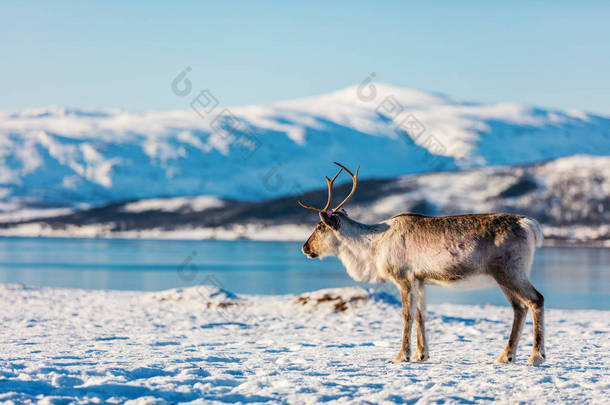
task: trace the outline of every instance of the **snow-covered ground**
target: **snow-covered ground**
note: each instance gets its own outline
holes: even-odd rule
[[[310,293],[306,303],[294,296],[236,296],[209,286],[153,293],[32,288],[0,284],[0,299],[3,304],[0,326],[0,402],[83,403],[163,403],[167,402],[234,403],[479,403],[497,400],[506,403],[610,403],[610,313],[590,310],[547,310],[547,363],[538,369],[524,365],[531,347],[531,320],[526,324],[516,365],[492,364],[505,345],[512,319],[511,311],[508,307],[441,305],[429,307],[427,328],[430,342],[430,360],[423,363],[387,364],[398,349],[401,327],[398,302],[380,290],[349,288]]]

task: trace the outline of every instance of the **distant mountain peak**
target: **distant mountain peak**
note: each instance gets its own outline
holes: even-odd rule
[[[493,165],[513,165],[536,162],[575,154],[610,155],[610,119],[577,111],[558,111],[506,103],[489,104],[455,100],[443,95],[375,82],[371,84],[359,84],[322,95],[262,105],[208,108],[203,111],[130,112],[113,109],[79,109],[53,106],[0,113],[0,201],[26,201],[30,204],[74,205],[84,203],[104,203],[120,200],[205,194],[251,200],[291,194],[317,187],[333,161],[362,166],[361,178],[383,177]],[[218,116],[222,111],[228,119],[229,129]]]

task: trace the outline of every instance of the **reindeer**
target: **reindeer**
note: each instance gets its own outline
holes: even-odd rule
[[[326,205],[321,209],[298,202],[302,207],[319,212],[320,222],[301,249],[310,258],[337,255],[353,280],[364,282],[393,282],[400,291],[404,326],[400,350],[391,362],[424,361],[429,358],[425,327],[425,283],[450,287],[462,286],[478,288],[497,282],[513,308],[514,318],[507,346],[495,362],[512,364],[515,360],[518,343],[528,309],[532,312],[534,335],[532,353],[527,364],[537,366],[545,361],[543,315],[545,298],[528,282],[535,248],[542,243],[542,233],[539,224],[533,219],[518,215],[504,214],[479,214],[439,217],[433,217],[410,213],[401,213],[380,223],[369,225],[358,222],[349,217],[341,208],[356,191],[359,166],[355,175],[344,166],[335,162],[341,169],[332,180],[327,176],[328,196]],[[336,208],[330,209],[333,195],[333,183],[344,169],[352,177],[352,190]],[[415,320],[417,327],[417,349],[412,357],[410,340],[415,306]]]

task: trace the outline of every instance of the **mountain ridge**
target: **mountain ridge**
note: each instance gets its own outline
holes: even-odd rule
[[[293,194],[317,187],[317,179],[333,170],[329,162],[340,161],[349,166],[362,165],[361,178],[380,178],[436,171],[451,171],[473,167],[527,164],[581,153],[610,156],[610,118],[576,111],[563,111],[521,106],[513,103],[489,104],[455,100],[447,96],[379,83],[370,83],[316,96],[261,105],[225,108],[218,105],[201,107],[202,95],[184,100],[196,107],[177,111],[132,113],[115,109],[100,110],[57,107],[0,112],[0,211],[7,211],[12,206],[61,206],[96,205],[131,199],[207,194],[252,201]],[[206,100],[215,95],[206,92]]]
[[[346,206],[350,216],[363,223],[376,223],[404,211],[437,216],[492,212],[504,212],[526,215],[536,219],[542,224],[547,243],[581,243],[610,247],[610,157],[576,155],[530,165],[477,168],[455,172],[439,172],[403,176],[393,179],[371,179],[359,181],[357,190]],[[304,240],[318,219],[317,214],[300,207],[295,201],[300,200],[313,205],[324,204],[327,192],[323,179],[319,179],[318,188],[304,193],[256,202],[221,199],[214,196],[180,197],[119,202],[74,212],[61,212],[49,213],[46,218],[12,220],[0,217],[0,236],[23,236],[188,239],[225,239]],[[350,192],[350,181],[337,184],[334,192],[337,201]]]

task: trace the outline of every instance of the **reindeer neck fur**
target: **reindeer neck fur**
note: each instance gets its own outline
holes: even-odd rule
[[[338,256],[348,273],[354,280],[364,282],[375,282],[379,280],[379,276],[375,262],[375,255],[377,248],[377,244],[383,234],[389,227],[385,224],[379,224],[369,225],[360,223],[344,216],[342,217],[340,226],[337,232],[337,237],[340,243],[338,250]]]

